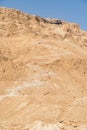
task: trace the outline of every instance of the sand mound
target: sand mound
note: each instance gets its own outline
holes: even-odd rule
[[[79,25],[73,23],[69,23],[58,19],[42,18],[38,16],[33,15],[29,15],[22,12],[14,9],[0,8],[0,130],[64,130],[87,130],[87,32],[80,30]]]

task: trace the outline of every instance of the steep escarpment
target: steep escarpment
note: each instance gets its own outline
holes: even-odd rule
[[[38,130],[80,130],[87,129],[87,32],[81,30],[78,24],[73,23],[69,23],[58,19],[42,18],[38,16],[26,14],[20,11],[13,9],[4,8],[0,8],[0,129],[3,130]]]

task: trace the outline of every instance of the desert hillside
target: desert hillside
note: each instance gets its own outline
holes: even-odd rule
[[[42,18],[38,16],[26,14],[20,11],[13,9],[4,8],[0,8],[0,130],[87,130],[87,32],[80,29],[79,25],[74,23],[69,23],[58,19]]]

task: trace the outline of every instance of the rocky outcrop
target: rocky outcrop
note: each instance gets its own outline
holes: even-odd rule
[[[52,19],[48,18],[46,19],[48,23],[52,24],[61,25],[63,24],[62,20],[56,19]]]

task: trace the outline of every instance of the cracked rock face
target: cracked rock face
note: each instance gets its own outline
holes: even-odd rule
[[[17,10],[13,9],[4,8],[0,8],[0,130],[87,130],[87,32],[80,30],[80,26],[74,23],[70,23],[56,19],[44,18],[37,16],[33,15],[29,15]]]

